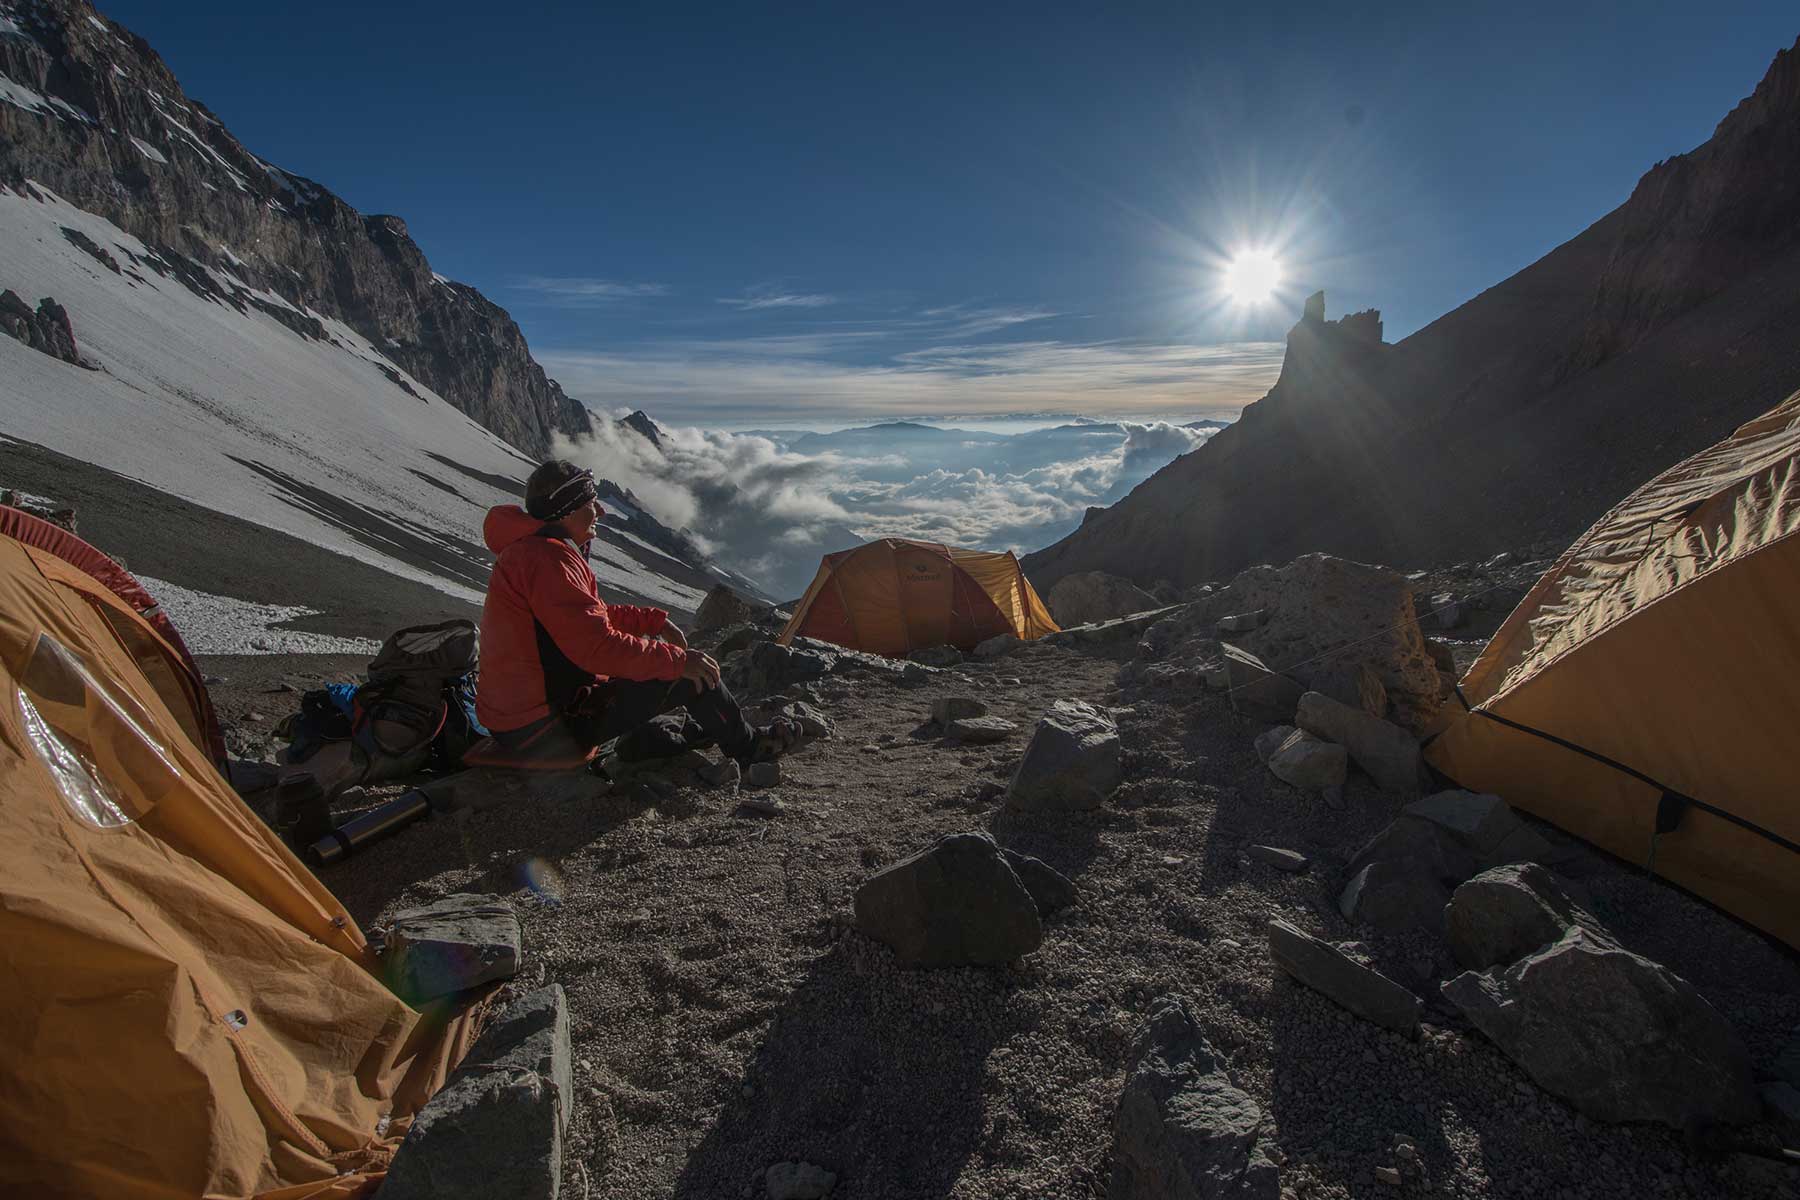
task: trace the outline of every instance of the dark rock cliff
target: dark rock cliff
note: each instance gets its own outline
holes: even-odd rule
[[[188,97],[152,47],[79,0],[0,0],[0,182],[19,190],[29,180],[114,223],[152,247],[166,263],[202,262],[351,327],[477,422],[532,456],[547,455],[553,433],[586,433],[592,427],[586,410],[543,374],[511,317],[472,288],[436,277],[399,217],[360,214],[324,187],[265,162],[242,146],[204,105]]]
[[[1418,566],[1478,557],[1517,545],[1572,538],[1647,478],[1721,438],[1800,386],[1800,83],[1800,44],[1777,55],[1764,80],[1700,148],[1653,167],[1624,204],[1548,255],[1394,346],[1381,345],[1378,313],[1325,321],[1322,302],[1313,303],[1290,334],[1282,376],[1270,393],[1198,450],[1177,460],[1064,540],[1026,558],[1025,566],[1040,591],[1073,571],[1103,570],[1148,585],[1163,579],[1189,585],[1317,550],[1374,561]]]

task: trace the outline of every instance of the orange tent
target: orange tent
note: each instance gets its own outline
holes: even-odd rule
[[[1493,793],[1688,888],[1793,946],[1800,946],[1800,806],[1793,797],[1793,718],[1800,701],[1800,392],[1726,439],[1653,478],[1605,515],[1562,555],[1500,628],[1459,685],[1468,709],[1427,747],[1428,761],[1462,786]]]
[[[897,656],[925,647],[948,645],[967,650],[984,640],[1004,633],[1031,640],[1059,630],[1013,554],[964,549],[920,541],[887,538],[825,556],[818,573],[778,639],[784,645],[801,635],[868,652]]]
[[[0,1174],[0,1194],[30,1196],[345,1198],[370,1193],[410,1120],[468,1044],[471,1019],[415,1013],[374,975],[375,959],[355,921],[230,789],[199,742],[208,727],[203,688],[184,658],[95,568],[98,551],[12,509],[0,513],[0,893]]]

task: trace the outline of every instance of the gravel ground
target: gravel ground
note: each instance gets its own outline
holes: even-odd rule
[[[1127,650],[1032,648],[909,688],[882,678],[825,679],[817,695],[838,731],[783,760],[782,816],[754,818],[678,769],[664,772],[668,795],[650,800],[625,788],[576,802],[526,799],[465,818],[430,819],[322,874],[360,920],[372,926],[402,907],[463,889],[510,894],[524,913],[532,975],[563,983],[572,1002],[579,1084],[571,1167],[578,1197],[763,1197],[762,1175],[773,1162],[804,1159],[839,1173],[834,1200],[915,1197],[1092,1197],[1106,1194],[1113,1118],[1133,1037],[1159,994],[1185,995],[1237,1081],[1263,1105],[1281,1152],[1283,1196],[1654,1197],[1797,1196],[1795,1171],[1745,1156],[1699,1157],[1668,1129],[1594,1125],[1540,1089],[1434,997],[1453,967],[1447,948],[1422,936],[1384,936],[1346,925],[1334,907],[1344,864],[1399,806],[1354,774],[1341,811],[1275,781],[1250,746],[1260,729],[1205,691],[1114,685]],[[947,833],[974,829],[1048,862],[1077,881],[1078,903],[1048,920],[1042,949],[1009,970],[908,971],[850,927],[852,895],[863,878]],[[1793,954],[1680,892],[1591,851],[1572,866],[1578,889],[1628,946],[1672,966],[1730,1018],[1760,1064],[1770,1061],[1800,1022],[1800,965]],[[998,807],[998,796],[1039,713],[1064,696],[1115,706],[1126,751],[1127,783],[1095,814],[1025,818]],[[1429,1001],[1423,1036],[1410,1042],[1361,1021],[1274,971],[1262,932],[1271,914],[1361,950]],[[362,668],[362,658],[205,659],[237,743],[253,754],[297,697],[281,691]],[[1022,727],[1014,739],[989,748],[949,744],[921,727],[936,696],[973,694]],[[1313,858],[1309,872],[1291,876],[1244,857],[1257,842],[1294,848]],[[1399,1186],[1377,1181],[1376,1167],[1399,1168]],[[1418,1148],[1412,1161],[1394,1153],[1400,1139]]]

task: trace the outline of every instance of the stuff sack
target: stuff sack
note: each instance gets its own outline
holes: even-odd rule
[[[479,631],[471,621],[456,619],[433,625],[409,627],[390,635],[368,667],[368,681],[356,690],[352,721],[354,741],[370,756],[372,770],[384,760],[416,771],[434,758],[449,766],[458,765],[462,751],[481,734],[470,736],[473,683],[479,660]],[[459,745],[434,753],[436,741],[448,730]]]

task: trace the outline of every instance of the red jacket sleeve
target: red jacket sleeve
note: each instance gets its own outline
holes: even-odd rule
[[[587,589],[580,564],[570,555],[553,554],[534,558],[529,594],[532,614],[572,663],[597,675],[640,680],[674,680],[680,678],[685,662],[686,652],[668,643],[635,636],[612,623],[608,607]]]
[[[608,617],[615,628],[626,633],[647,637],[651,637],[661,632],[668,623],[667,611],[655,607],[621,604],[608,604],[607,609]]]

